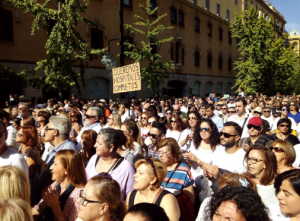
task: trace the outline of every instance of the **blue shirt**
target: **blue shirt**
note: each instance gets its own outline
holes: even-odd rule
[[[214,115],[211,119],[215,124],[217,126],[219,133],[221,131],[224,125],[224,123],[222,119],[223,118],[221,118],[216,115]]]
[[[290,111],[287,116],[294,119],[296,124],[298,124],[300,121],[300,114],[298,111],[294,116]]]

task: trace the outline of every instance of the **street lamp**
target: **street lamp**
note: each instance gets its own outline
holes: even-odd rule
[[[111,41],[120,40],[119,38],[115,38],[117,39],[112,39],[108,41],[108,53],[105,55],[104,55],[102,60],[101,61],[106,67],[107,70],[112,70],[112,69],[117,67],[118,62],[115,60],[113,56],[110,52],[110,43]]]

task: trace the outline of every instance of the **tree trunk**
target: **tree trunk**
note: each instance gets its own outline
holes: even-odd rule
[[[59,88],[59,101],[63,102],[63,92],[62,88]]]

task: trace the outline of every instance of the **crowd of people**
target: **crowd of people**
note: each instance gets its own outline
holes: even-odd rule
[[[299,110],[300,100],[298,96],[285,96],[278,94],[276,96],[254,95],[245,96],[241,91],[236,97],[218,97],[214,94],[204,98],[196,96],[176,98],[166,96],[143,99],[108,100],[104,99],[87,101],[72,95],[70,100],[59,101],[55,98],[44,101],[40,98],[27,99],[22,95],[11,95],[0,111],[0,216],[2,221],[29,221],[33,220],[56,221],[92,221],[96,220],[111,221],[131,220],[162,221],[211,221],[228,220],[251,221],[300,221],[300,114]]]

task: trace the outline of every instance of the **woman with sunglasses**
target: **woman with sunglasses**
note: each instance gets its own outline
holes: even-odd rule
[[[150,130],[150,125],[148,123],[148,114],[149,113],[146,112],[142,113],[141,118],[139,123],[140,125],[140,131],[141,131],[140,133],[142,137],[144,143],[145,141],[145,140],[148,136],[148,134]]]
[[[296,124],[298,124],[300,121],[300,116],[299,109],[297,103],[298,102],[292,101],[291,101],[289,105],[290,111],[288,114],[288,117],[290,117],[294,119]]]
[[[158,160],[153,158],[148,158],[139,160],[135,164],[136,172],[134,176],[134,184],[133,186],[134,190],[127,196],[126,203],[129,209],[134,205],[141,203],[152,203],[161,207],[164,209],[170,221],[178,221],[180,217],[180,212],[179,208],[178,203],[174,195],[167,191],[160,188],[161,185],[165,177],[166,177],[167,171],[165,164]]]
[[[296,158],[296,153],[294,148],[292,144],[289,142],[285,140],[277,140],[273,142],[269,148],[275,154],[277,162],[278,169],[277,172],[279,174],[284,172],[288,170],[295,169],[293,166],[293,164]]]
[[[167,123],[170,123],[171,121],[171,117],[172,119],[173,112],[172,108],[168,108],[170,109],[166,109],[166,113]]]
[[[114,180],[104,176],[95,176],[89,180],[84,189],[80,191],[80,197],[78,201],[79,209],[78,218],[84,221],[94,221],[98,220],[107,221],[122,221],[125,216],[127,209],[125,204],[121,200],[121,196],[120,185]]]
[[[249,148],[253,146],[264,146],[268,148],[274,140],[272,136],[264,134],[263,133],[264,128],[263,123],[263,121],[258,117],[252,117],[248,122],[247,126],[249,135],[251,136],[247,137],[246,137],[240,140],[239,146],[243,148],[247,152]]]
[[[173,138],[179,143],[181,136],[183,132],[183,122],[181,118],[177,115],[173,115],[171,119],[171,121],[168,125],[167,129],[166,138]]]
[[[274,153],[267,148],[262,146],[252,146],[247,152],[244,159],[247,166],[247,170],[251,175],[251,179],[256,185],[258,193],[261,196],[262,200],[267,207],[273,204],[278,204],[278,200],[276,198],[274,194],[275,190],[273,185],[275,178],[277,175],[277,161]]]
[[[53,164],[50,168],[52,175],[52,179],[54,182],[51,186],[45,189],[42,194],[42,200],[32,209],[32,213],[34,217],[39,216],[37,217],[43,218],[39,220],[49,221],[51,220],[68,221],[76,221],[79,210],[79,206],[77,202],[80,194],[87,182],[85,170],[84,162],[79,152],[72,150],[61,150],[56,153],[55,159]]]
[[[191,146],[195,132],[196,129],[201,120],[201,118],[200,114],[196,111],[192,112],[188,112],[187,117],[188,115],[188,122],[187,129],[184,130],[181,135],[179,140],[180,140],[179,144],[181,147],[181,151],[184,152],[189,150]]]
[[[300,143],[299,142],[298,138],[294,135],[292,134],[290,134],[294,132],[293,131],[291,128],[291,124],[292,124],[290,119],[288,118],[283,118],[278,121],[277,126],[278,130],[276,130],[276,133],[272,135],[274,139],[275,140],[282,139],[280,140],[285,140],[289,142],[294,146]]]
[[[272,216],[272,221],[298,221],[300,218],[300,172],[299,168],[294,170],[290,170],[283,173],[277,176],[275,180],[274,186],[276,190],[277,199],[279,200],[279,209],[277,205],[270,209]],[[279,210],[280,207],[280,212]]]
[[[108,124],[108,128],[112,128],[113,129],[118,130],[120,129],[122,124],[121,121],[121,117],[120,115],[116,113],[112,113],[107,119]]]

